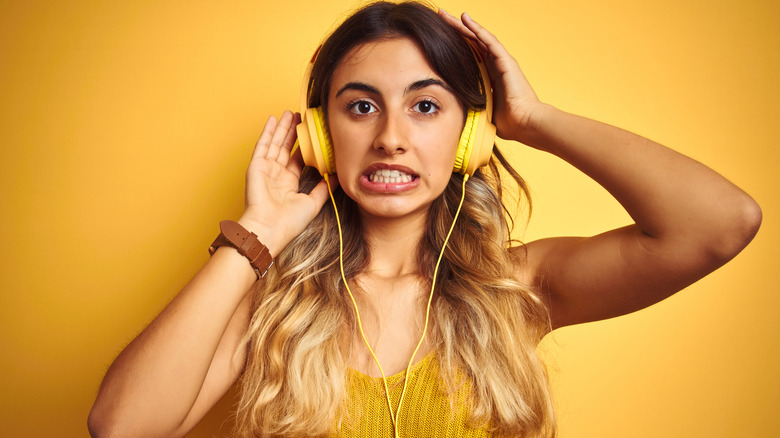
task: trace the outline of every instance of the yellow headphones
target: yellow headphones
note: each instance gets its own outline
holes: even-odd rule
[[[478,52],[471,41],[467,40],[478,63],[486,96],[486,109],[479,111],[469,110],[467,115],[466,120],[458,145],[453,171],[466,175],[472,175],[478,168],[487,164],[491,156],[495,138],[496,128],[492,121],[492,92],[487,70]],[[319,48],[312,58],[306,70],[301,93],[301,107],[302,121],[297,127],[297,133],[298,141],[305,165],[317,168],[321,175],[336,173],[334,156],[332,143],[327,128],[322,107],[308,108],[307,101],[307,95],[311,72],[318,53]]]

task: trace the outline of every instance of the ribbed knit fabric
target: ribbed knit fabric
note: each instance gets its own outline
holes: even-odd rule
[[[469,406],[468,400],[470,385],[463,385],[457,394],[455,408],[456,412],[451,412],[450,398],[440,390],[439,366],[435,352],[431,352],[415,365],[410,371],[408,386],[398,421],[399,437],[452,437],[479,438],[492,436],[488,431],[488,426],[476,429],[468,426]],[[381,378],[374,378],[349,369],[348,380],[347,418],[338,423],[330,437],[393,438],[393,428]],[[393,408],[397,408],[403,387],[404,371],[387,378]]]

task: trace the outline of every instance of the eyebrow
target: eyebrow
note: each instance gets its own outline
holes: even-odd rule
[[[415,82],[408,86],[404,92],[404,94],[431,86],[439,86],[448,91],[454,94],[453,90],[441,80],[433,78],[428,78],[430,79],[420,80]]]
[[[426,88],[432,86],[439,86],[453,94],[453,90],[442,81],[434,78],[427,79],[416,81],[411,84],[404,90],[404,94],[408,94],[410,92]],[[337,97],[347,90],[356,90],[378,95],[380,93],[378,89],[368,84],[360,82],[350,82],[346,84],[337,92],[335,97]]]
[[[354,90],[363,91],[374,94],[379,94],[378,89],[365,83],[359,82],[350,82],[345,85],[336,93],[336,97],[337,97],[347,90]]]

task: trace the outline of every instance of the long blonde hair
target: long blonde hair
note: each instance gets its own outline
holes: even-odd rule
[[[479,170],[467,181],[465,202],[440,266],[432,308],[430,339],[440,365],[443,390],[452,397],[466,380],[472,388],[471,421],[474,425],[489,424],[498,436],[549,437],[556,433],[551,397],[543,364],[536,355],[536,345],[551,328],[546,306],[530,288],[514,279],[514,270],[520,261],[509,250],[511,217],[504,206],[502,174],[517,183],[520,198],[530,199],[524,182],[495,147],[490,165]],[[237,415],[238,436],[327,436],[344,412],[347,359],[357,330],[354,312],[340,277],[338,232],[333,208],[326,205],[312,223],[276,257],[274,266],[253,292],[254,312],[245,338],[249,350]],[[402,35],[415,39],[434,69],[453,88],[465,107],[484,108],[484,96],[480,93],[475,61],[462,39],[429,8],[413,3],[376,3],[359,11],[344,22],[323,45],[318,58],[330,61],[315,64],[310,85],[310,106],[320,106],[329,86],[329,73],[351,47],[382,37]],[[421,277],[429,279],[460,199],[462,176],[454,173],[445,191],[430,206],[425,232],[418,246],[417,257]],[[344,268],[347,281],[353,281],[368,265],[370,255],[355,203],[339,189],[333,194],[341,216],[344,239]],[[320,177],[309,168],[301,179],[301,191],[309,191]]]

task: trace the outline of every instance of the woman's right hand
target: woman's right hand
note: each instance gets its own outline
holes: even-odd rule
[[[255,147],[246,175],[246,191],[245,210],[238,222],[251,231],[257,234],[259,239],[269,250],[272,256],[276,257],[293,238],[302,232],[320,210],[328,198],[328,190],[324,179],[308,194],[298,192],[298,183],[304,166],[300,151],[291,156],[291,151],[297,136],[295,127],[300,121],[300,115],[286,111],[278,121],[274,116],[269,117]],[[337,179],[333,178],[334,190]]]

